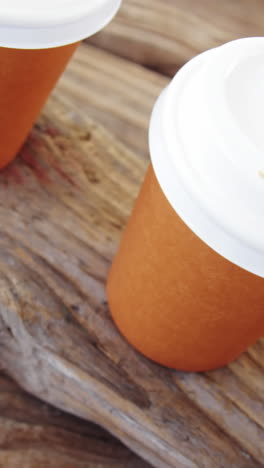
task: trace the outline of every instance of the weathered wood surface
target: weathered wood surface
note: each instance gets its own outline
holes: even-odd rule
[[[118,441],[101,428],[91,423],[66,414],[38,400],[27,394],[5,375],[0,372],[0,466],[4,468],[37,468],[41,467],[56,468],[147,468],[149,465],[135,456]]]
[[[87,44],[79,48],[67,69],[54,93],[58,99],[73,109],[80,109],[96,121],[100,123],[127,146],[135,150],[137,156],[148,156],[148,127],[151,110],[160,92],[168,83],[168,78],[110,54],[100,49]]]
[[[264,430],[263,365],[264,343],[260,342],[239,360],[225,369],[201,375],[179,373],[162,368],[142,357],[125,342],[112,323],[107,306],[104,285],[110,263],[116,249],[122,228],[128,216],[146,168],[147,161],[137,156],[114,138],[66,101],[57,89],[17,161],[0,176],[0,364],[25,389],[57,407],[95,422],[104,427],[156,467],[229,467],[250,468],[263,466],[264,444]]]
[[[112,23],[105,29],[88,41],[107,50],[168,75],[173,75],[180,66],[196,54],[209,48],[240,37],[263,36],[264,14],[264,4],[262,0],[145,0],[123,0],[122,8]]]

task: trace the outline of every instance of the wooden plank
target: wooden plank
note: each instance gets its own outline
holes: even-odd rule
[[[263,35],[264,11],[264,4],[262,0],[202,0],[196,1],[190,0],[135,0],[123,0],[122,8],[110,25],[88,41],[107,50],[168,75],[173,75],[181,65],[198,53],[226,42],[241,37]]]
[[[29,468],[46,467],[53,468],[99,468],[103,466],[107,468],[117,467],[124,468],[146,468],[150,466],[133,454],[119,442],[100,427],[88,422],[64,413],[48,405],[29,395],[22,390],[4,374],[0,372],[0,466],[6,468],[14,468],[18,466]]]
[[[60,99],[57,89],[17,161],[0,175],[0,363],[25,389],[57,407],[102,425],[149,462],[158,467],[189,467],[250,468],[263,466],[264,446],[264,428],[263,367],[261,357],[264,351],[264,343],[260,342],[229,368],[202,375],[188,374],[167,370],[145,359],[132,349],[119,334],[111,320],[107,306],[104,287],[108,269],[146,168],[146,161],[138,157],[107,132],[90,120],[84,112]]]
[[[23,391],[4,374],[0,372],[0,419],[1,423],[0,444],[0,466],[11,468],[19,465],[29,467],[44,466],[60,468],[81,467],[88,466],[92,468],[99,468],[103,465],[107,467],[146,467],[150,465],[140,460],[114,438],[101,428],[91,423],[66,414],[34,398]]]
[[[134,150],[140,156],[148,156],[148,124],[153,105],[160,92],[168,84],[168,79],[158,74],[107,53],[97,48],[87,45],[79,48],[55,90],[54,94],[59,101],[73,108],[78,108],[105,127],[121,141]]]

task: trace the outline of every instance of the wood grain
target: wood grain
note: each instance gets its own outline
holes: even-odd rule
[[[133,454],[119,442],[100,427],[62,412],[27,394],[4,374],[0,372],[0,466],[6,468],[14,468],[18,467],[29,468],[47,467],[52,468],[82,468],[86,467],[93,468],[117,468],[146,468],[150,466]]]
[[[226,42],[240,37],[263,36],[264,5],[262,0],[201,0],[197,1],[191,0],[139,0],[123,0],[123,4],[119,13],[109,26],[88,41],[104,49],[168,75],[172,76],[182,64],[198,53]]]
[[[128,345],[118,333],[110,318],[105,296],[105,280],[123,228],[145,172],[147,161],[136,155],[88,118],[84,112],[62,102],[55,92],[16,162],[0,175],[0,364],[25,389],[57,407],[102,425],[155,467],[219,467],[250,468],[263,466],[264,444],[263,354],[264,343],[260,342],[240,359],[228,368],[203,375],[186,374],[164,369],[142,357]]]
[[[161,90],[167,85],[168,81],[166,77],[145,69],[141,66],[107,53],[90,45],[81,46],[77,51],[55,90],[54,94],[59,101],[74,109],[79,108],[97,122],[101,124],[122,142],[135,151],[139,157],[148,156],[148,130],[149,120],[152,108]]]

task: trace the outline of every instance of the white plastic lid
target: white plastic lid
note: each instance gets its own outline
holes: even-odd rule
[[[76,42],[90,36],[106,25],[110,21],[117,11],[121,3],[121,0],[45,0],[41,1],[37,0],[8,0],[1,2],[0,8],[0,46],[5,47],[24,49],[36,49],[56,47]]]
[[[168,87],[163,91],[154,108],[150,126],[150,149],[154,170],[163,191],[170,203],[184,221],[200,238],[217,252],[232,262],[251,272],[264,278],[264,37],[240,39],[208,51],[194,58],[178,72]]]

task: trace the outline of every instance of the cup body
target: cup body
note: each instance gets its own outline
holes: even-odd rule
[[[64,69],[76,48],[78,43],[60,47],[45,49],[17,49],[0,47],[0,61],[1,65],[0,76],[0,107],[1,111],[0,128],[0,169],[7,165],[16,155],[27,136],[39,112]]]
[[[163,365],[184,371],[204,371],[220,367],[235,359],[264,333],[264,279],[241,268],[217,253],[199,238],[179,217],[163,193],[151,165],[123,236],[120,247],[111,269],[108,280],[107,291],[110,309],[115,323],[127,340],[147,357]]]

